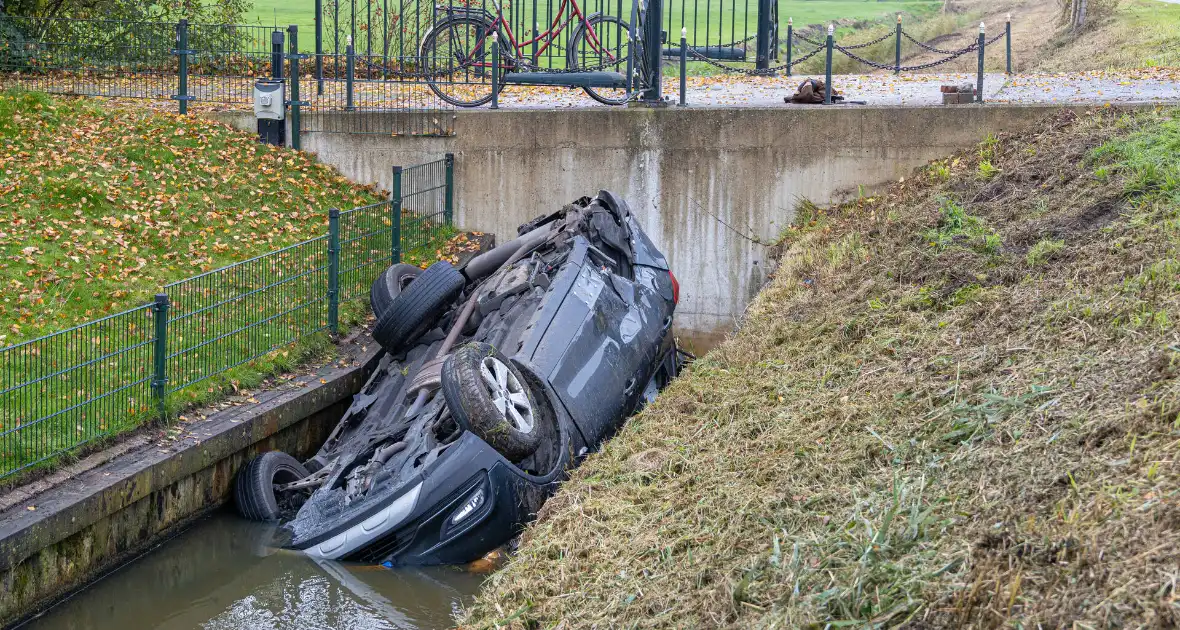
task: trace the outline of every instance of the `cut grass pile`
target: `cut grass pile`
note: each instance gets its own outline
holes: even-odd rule
[[[1107,109],[1082,115],[1063,112],[1032,134],[998,138],[936,164],[875,197],[824,210],[804,204],[773,281],[752,304],[740,332],[701,360],[582,466],[547,504],[506,569],[492,577],[464,620],[464,627],[566,628],[575,627],[1168,627],[1180,620],[1180,328],[1180,110],[1133,114]]]

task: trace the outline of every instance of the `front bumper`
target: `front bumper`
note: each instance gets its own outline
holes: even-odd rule
[[[554,488],[567,465],[569,455],[568,432],[560,430],[560,452],[557,463],[547,475],[540,477],[523,472],[472,433],[464,433],[417,481],[405,484],[406,490],[382,500],[380,505],[311,537],[294,541],[291,546],[313,556],[336,560],[411,565],[459,564],[475,560],[510,540],[535,513]]]

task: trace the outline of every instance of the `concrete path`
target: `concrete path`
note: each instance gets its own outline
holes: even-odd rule
[[[1002,74],[985,74],[984,93],[987,101],[1013,103],[1111,103],[1180,101],[1180,72],[1147,69],[1109,74],[1097,72],[1062,75],[1017,75],[1009,78]],[[976,82],[975,74],[934,74],[912,75],[873,74],[869,75],[842,75],[835,78],[836,87],[849,100],[862,101],[870,105],[922,106],[941,104],[940,86],[946,84],[957,85]],[[688,106],[727,107],[744,107],[788,106],[783,101],[806,77],[748,77],[731,75],[722,77],[694,77],[689,80],[687,98]],[[584,95],[580,89],[508,87],[501,96],[500,105],[507,108],[568,108],[603,107]],[[679,99],[678,80],[673,77],[664,80],[664,93],[673,104]]]

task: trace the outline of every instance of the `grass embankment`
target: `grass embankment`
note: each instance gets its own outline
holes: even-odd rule
[[[1153,0],[1106,0],[1096,3],[1101,9],[1079,34],[1064,31],[1046,45],[1036,70],[1044,72],[1059,72],[1085,70],[1118,70],[1169,67],[1180,67],[1180,5]]]
[[[78,99],[54,99],[34,92],[0,92],[0,252],[0,347],[148,302],[160,286],[326,233],[328,207],[346,209],[384,199],[375,189],[357,186],[307,154],[260,144],[249,134],[203,118],[160,113]]]
[[[306,154],[259,144],[253,136],[209,120],[120,107],[91,100],[55,99],[32,92],[0,92],[0,349],[146,304],[164,285],[321,236],[327,232],[327,210],[380,202],[386,198],[374,189],[356,186]],[[308,271],[315,264],[326,264],[326,246],[322,240],[168,292],[174,301],[170,338],[169,382],[183,388],[169,396],[168,407],[176,409],[218,399],[228,390],[257,386],[264,378],[333,352],[325,334],[307,334],[323,325],[326,276]],[[153,355],[139,343],[149,331],[143,312],[0,353],[0,476],[58,451],[133,428],[156,416],[143,381]],[[367,274],[376,275],[389,248],[389,222],[379,209],[351,220],[341,260],[347,270],[372,258],[375,264],[342,274],[342,288],[350,289],[340,315],[342,329],[357,323],[367,314]],[[403,230],[405,259],[419,264],[453,254],[466,247],[466,238],[450,228],[417,221],[417,228]]]
[[[805,212],[787,238],[778,274],[752,305],[740,333],[701,360],[572,476],[526,533],[518,555],[491,581],[466,618],[466,627],[487,627],[494,621],[514,627],[805,627],[908,625],[915,627],[1166,627],[1180,619],[1176,580],[1180,549],[1180,251],[1180,111],[1133,115],[1107,110],[1079,117],[1064,113],[1036,133],[986,142],[976,150],[941,161],[880,195],[826,211]]]

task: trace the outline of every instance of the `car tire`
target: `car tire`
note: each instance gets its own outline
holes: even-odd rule
[[[378,320],[387,312],[393,301],[409,284],[421,274],[422,270],[414,265],[402,263],[391,266],[381,273],[371,286],[370,297],[372,312]]]
[[[523,374],[504,356],[488,344],[475,342],[464,345],[446,359],[441,374],[441,387],[448,407],[457,424],[483,440],[512,462],[519,462],[537,450],[541,437],[539,424],[541,418],[535,395]]]
[[[278,451],[270,451],[255,457],[238,473],[235,483],[234,499],[238,512],[247,519],[257,521],[278,521],[283,515],[283,509],[274,490],[274,484],[290,483],[306,477],[310,474],[300,462],[288,454]]]
[[[387,310],[378,319],[372,336],[387,352],[396,353],[410,345],[435,325],[461,293],[465,283],[463,275],[447,262],[441,261],[435,263],[422,272],[392,300]]]

